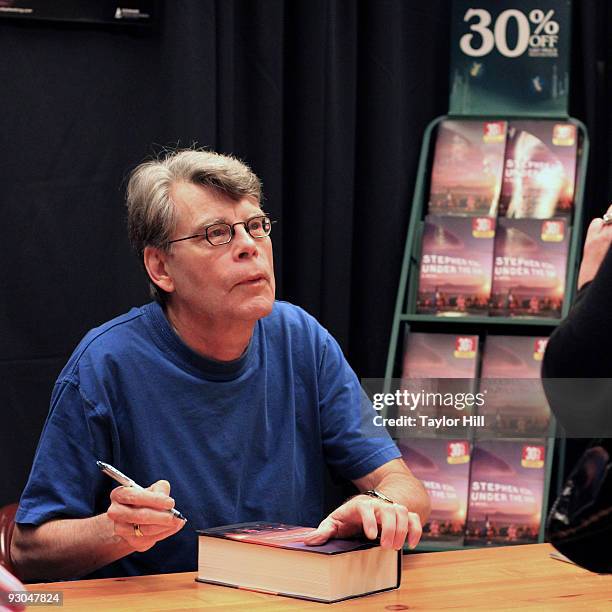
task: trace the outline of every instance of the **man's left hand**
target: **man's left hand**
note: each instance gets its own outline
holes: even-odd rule
[[[419,541],[422,534],[421,522],[418,514],[411,512],[403,505],[384,501],[366,495],[360,494],[350,499],[334,511],[320,523],[317,529],[304,538],[304,542],[309,545],[321,545],[331,538],[344,538],[363,533],[369,539],[374,539],[378,536],[380,528],[380,542],[382,548],[401,550],[407,538],[410,548],[415,548]]]

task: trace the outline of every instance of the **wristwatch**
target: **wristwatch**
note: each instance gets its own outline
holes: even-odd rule
[[[362,493],[371,497],[379,499],[391,504],[394,504],[395,502],[381,492],[375,489],[371,489],[364,492]]]

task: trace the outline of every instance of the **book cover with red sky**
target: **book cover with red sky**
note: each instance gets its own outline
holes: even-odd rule
[[[424,224],[419,275],[419,282],[416,307],[418,313],[452,316],[461,316],[469,314],[486,314],[491,287],[491,282],[495,228],[495,220],[487,217],[441,217],[428,214]]]
[[[438,126],[431,178],[429,205],[428,213],[442,215],[470,215],[495,217],[501,189],[506,141],[507,122],[502,120],[477,121],[473,120],[445,120]]]
[[[497,440],[493,441],[477,441],[472,451],[465,545],[500,545],[536,543],[539,533],[543,500],[544,472],[546,453],[544,440],[526,440],[508,441]]]
[[[483,406],[478,408],[478,414],[485,415],[486,426],[476,435],[510,435],[515,437],[545,435],[550,425],[550,411],[542,385],[540,376],[541,366],[547,341],[546,337],[489,335],[485,341],[482,356],[480,391],[486,391],[486,400]]]
[[[489,313],[494,316],[529,316],[553,318],[560,318],[565,290],[566,271],[569,241],[569,229],[565,219],[559,218],[548,220],[499,218],[497,224],[492,284]]]
[[[466,440],[424,439],[405,439],[397,441],[404,460],[416,477],[423,482],[431,501],[431,513],[423,528],[423,541],[428,541],[458,545],[463,543],[467,506],[469,475],[470,443]]]

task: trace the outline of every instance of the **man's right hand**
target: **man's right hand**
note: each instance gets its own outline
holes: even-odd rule
[[[155,543],[176,533],[184,526],[184,521],[175,517],[168,510],[174,507],[174,500],[169,497],[170,487],[168,481],[158,481],[146,489],[119,486],[110,493],[111,504],[106,512],[92,517],[75,519],[71,518],[50,520],[40,525],[16,524],[11,544],[11,556],[18,574],[23,580],[41,582],[70,579],[88,574],[136,551],[145,551],[151,548]],[[136,535],[134,525],[138,525],[143,536]]]
[[[114,489],[110,494],[111,504],[107,511],[107,516],[114,524],[114,533],[122,538],[135,550],[141,552],[148,550],[158,542],[176,533],[184,526],[185,522],[167,511],[175,506],[174,500],[169,496],[170,488],[169,482],[161,479],[146,489],[121,486]],[[137,534],[135,526],[138,526],[142,536]]]

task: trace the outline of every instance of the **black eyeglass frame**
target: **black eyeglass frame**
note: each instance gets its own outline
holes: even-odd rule
[[[278,221],[272,220],[269,215],[264,214],[251,217],[245,221],[237,222],[233,224],[229,224],[224,222],[217,222],[209,225],[203,228],[203,232],[185,237],[168,241],[168,245],[179,242],[196,238],[205,238],[211,246],[222,246],[229,243],[233,240],[235,233],[235,226],[239,225],[243,225],[247,233],[254,239],[260,239],[270,236],[272,225]],[[229,227],[230,236],[227,241],[220,243],[213,243],[208,236],[208,231],[212,228],[217,226],[224,226]],[[257,219],[267,219],[269,223],[269,230],[264,236],[254,236],[249,229],[248,224]]]

